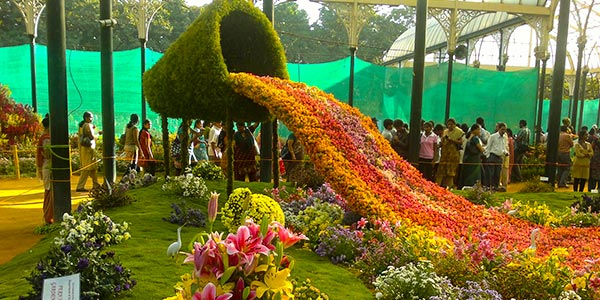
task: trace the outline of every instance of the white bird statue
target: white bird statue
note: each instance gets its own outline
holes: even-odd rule
[[[172,243],[168,248],[167,251],[167,256],[174,257],[176,256],[181,248],[182,244],[181,241],[181,237],[180,233],[183,226],[177,229],[177,241]]]
[[[539,237],[540,233],[540,229],[538,228],[536,228],[532,230],[531,235],[531,244],[529,248],[532,249],[536,249],[536,239]]]

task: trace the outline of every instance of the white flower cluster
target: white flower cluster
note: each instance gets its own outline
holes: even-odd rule
[[[197,177],[190,173],[175,177],[167,177],[166,182],[162,185],[162,189],[165,191],[171,192],[184,197],[190,197],[205,198],[208,194],[208,190],[205,183],[203,179],[199,177]]]
[[[55,238],[55,244],[60,245],[72,245],[81,244],[98,248],[119,243],[132,237],[128,231],[128,223],[124,222],[121,224],[114,222],[101,211],[94,211],[91,202],[81,203],[76,213],[72,215],[65,213],[63,216],[62,228],[60,233],[60,237]]]
[[[559,297],[558,300],[580,300],[582,299],[576,292],[572,291],[563,291]],[[553,298],[553,300],[556,300],[556,298]]]
[[[376,289],[376,299],[389,300],[396,299],[400,300],[409,299],[428,299],[432,296],[438,295],[441,291],[444,278],[434,273],[430,262],[419,262],[417,263],[410,263],[398,268],[391,266],[380,275],[376,279],[373,283]]]

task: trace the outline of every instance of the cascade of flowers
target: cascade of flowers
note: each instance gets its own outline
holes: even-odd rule
[[[433,231],[436,235],[452,240],[455,236],[471,237],[485,234],[495,246],[504,243],[521,251],[531,245],[530,233],[538,227],[541,233],[536,245],[538,254],[545,256],[553,249],[559,247],[569,248],[571,254],[567,262],[574,267],[582,266],[586,258],[597,257],[600,252],[600,228],[553,228],[537,225],[476,205],[424,179],[416,169],[397,155],[370,120],[356,109],[340,102],[316,88],[285,80],[234,72],[230,76],[232,87],[239,93],[266,107],[292,131],[303,144],[316,168],[336,190],[345,198],[352,209],[366,216],[404,222]]]

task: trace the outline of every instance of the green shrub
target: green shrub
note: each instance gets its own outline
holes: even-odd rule
[[[222,222],[227,227],[230,232],[235,232],[240,225],[248,218],[260,223],[265,217],[270,221],[276,221],[282,224],[285,224],[285,218],[282,210],[279,204],[271,198],[265,195],[259,194],[254,194],[247,188],[238,188],[230,195],[222,210]]]
[[[95,187],[90,191],[89,196],[94,199],[93,206],[98,209],[116,207],[124,206],[132,203],[133,198],[126,193],[129,189],[128,184],[116,183],[111,186],[110,187],[106,181],[100,186]]]
[[[297,186],[301,187],[305,187],[313,189],[317,189],[322,186],[325,182],[325,178],[314,169],[314,165],[310,163],[307,163],[293,170],[289,175],[290,181],[295,182]]]
[[[292,283],[294,287],[294,299],[299,300],[329,300],[328,295],[322,292],[317,288],[313,286],[311,280],[307,278],[306,280],[301,283],[294,279]]]
[[[199,163],[193,168],[192,173],[196,176],[203,178],[205,180],[220,180],[224,179],[224,175],[220,166],[218,166],[211,162],[205,161]]]
[[[555,188],[551,185],[545,182],[540,181],[539,176],[538,176],[533,179],[528,180],[525,184],[519,191],[519,193],[544,193],[553,192]]]
[[[473,186],[473,188],[467,191],[464,197],[471,202],[475,204],[482,205],[488,205],[491,203],[492,199],[493,192],[488,190],[479,183],[478,183]]]
[[[315,248],[319,243],[319,236],[330,226],[335,226],[341,224],[344,214],[343,209],[338,205],[319,201],[321,200],[315,200],[314,204],[299,212],[296,216],[287,221],[291,228],[298,232],[301,232],[309,238],[309,243]]]

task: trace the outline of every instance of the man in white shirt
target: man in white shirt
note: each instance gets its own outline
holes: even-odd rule
[[[500,176],[504,157],[509,155],[507,139],[506,138],[506,124],[502,122],[497,125],[498,131],[490,136],[484,152],[487,162],[485,176],[489,177],[487,181],[490,189],[497,190],[500,182]]]
[[[208,146],[208,152],[209,160],[220,160],[222,155],[221,152],[220,148],[218,146],[218,138],[220,134],[222,129],[222,125],[221,122],[214,122],[210,129],[208,138],[207,142]]]

